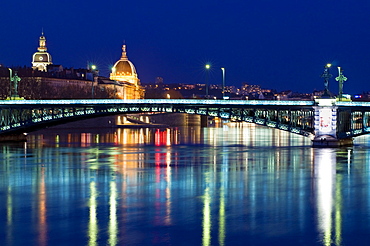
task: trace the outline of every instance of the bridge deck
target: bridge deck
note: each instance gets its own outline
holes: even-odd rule
[[[4,105],[70,105],[88,105],[95,104],[93,105],[116,104],[168,104],[200,105],[222,105],[259,106],[257,105],[264,106],[313,106],[315,101],[281,101],[259,100],[207,100],[185,99],[128,99],[124,100],[120,99],[75,99],[73,100],[0,100],[0,107]]]

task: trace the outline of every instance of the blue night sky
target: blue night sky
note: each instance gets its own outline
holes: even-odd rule
[[[60,64],[66,67],[83,68],[89,62],[96,63],[102,75],[108,75],[110,67],[121,57],[121,47],[125,39],[129,59],[133,62],[143,83],[154,82],[156,76],[164,77],[164,83],[204,83],[206,76],[204,66],[207,62],[211,62],[210,83],[221,84],[222,79],[221,66],[226,68],[226,84],[240,86],[242,82],[260,85],[265,88],[306,92],[311,92],[315,89],[323,89],[323,82],[320,77],[325,64],[329,62],[344,68],[344,74],[348,79],[344,86],[344,93],[359,93],[370,90],[369,76],[370,72],[370,0],[312,0],[308,1],[286,0],[260,0],[256,1],[242,0],[161,0],[151,1],[85,0],[45,1],[14,0],[1,2],[0,55],[0,63],[5,66],[22,65],[31,66],[31,59],[38,46],[38,40],[43,28],[47,41],[48,52],[52,55],[54,64]],[[339,84],[332,78],[329,85],[332,92],[337,93]],[[331,71],[334,77],[338,76],[336,66]]]

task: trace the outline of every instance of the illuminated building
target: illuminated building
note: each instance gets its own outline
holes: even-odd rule
[[[46,39],[43,32],[39,39],[39,43],[38,52],[35,52],[33,55],[32,63],[32,67],[35,71],[36,70],[47,72],[47,66],[51,64],[52,64],[52,60],[51,56],[47,51],[46,43]]]
[[[111,80],[117,81],[118,85],[122,86],[122,91],[120,94],[118,91],[117,96],[118,98],[127,99],[139,99],[143,98],[144,92],[143,88],[141,87],[135,67],[132,62],[128,60],[126,52],[126,45],[122,45],[122,55],[120,59],[115,64],[112,69],[112,73],[110,75]]]

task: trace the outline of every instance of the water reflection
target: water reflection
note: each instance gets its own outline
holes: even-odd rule
[[[25,243],[22,238],[31,238],[30,244],[45,245],[58,245],[61,235],[66,235],[63,242],[85,245],[241,245],[249,244],[266,245],[278,244],[291,245],[345,245],[357,240],[352,235],[365,239],[370,222],[364,215],[370,215],[370,172],[368,164],[370,151],[364,144],[348,149],[312,149],[308,140],[288,133],[244,124],[236,124],[217,128],[131,129],[118,129],[99,132],[40,132],[34,134],[26,145],[2,145],[0,155],[3,164],[0,167],[0,208],[7,212],[0,216],[4,235],[0,240],[3,245],[21,245]],[[355,224],[359,233],[353,230]],[[351,216],[344,215],[350,211]]]
[[[47,210],[46,201],[47,199],[46,194],[45,173],[45,168],[41,166],[40,175],[40,179],[38,195],[38,204],[39,210],[37,218],[39,219],[39,224],[38,229],[39,237],[38,244],[41,245],[47,245]]]
[[[6,228],[7,226],[7,232],[6,237],[8,242],[14,241],[13,240],[12,226],[13,222],[13,206],[12,197],[11,186],[8,186],[6,203],[7,207],[7,223]]]
[[[210,184],[210,174],[207,172],[204,177],[205,181],[204,195],[203,200],[204,200],[203,211],[203,220],[202,224],[203,230],[203,237],[202,235],[203,240],[202,245],[205,246],[211,245],[211,223],[212,225],[211,218],[211,203]]]
[[[92,132],[82,132],[75,130],[74,132],[65,134],[61,133],[62,130],[45,130],[38,134],[30,134],[28,137],[28,147],[33,148],[46,146],[58,148],[63,145],[70,147],[77,145],[83,147],[87,147],[98,144],[132,145],[137,145],[154,144],[158,146],[180,144],[190,144],[201,143],[201,139],[200,139],[202,128],[198,127],[185,127],[181,128],[163,128],[159,129],[145,128],[134,129],[128,128],[107,129],[95,130]]]
[[[98,231],[97,209],[97,203],[96,198],[97,200],[97,194],[96,185],[95,181],[91,181],[90,184],[90,189],[89,208],[89,213],[88,232],[88,237],[89,239],[88,244],[89,246],[93,246],[97,245]]]
[[[332,221],[333,199],[335,187],[336,161],[336,155],[335,150],[331,149],[322,149],[315,159],[316,163],[315,161],[315,176],[316,180],[317,200],[317,210],[318,208],[317,217],[319,230],[322,234],[322,240],[324,245],[331,245]]]
[[[352,149],[320,149],[315,151],[315,172],[317,196],[317,208],[318,210],[317,214],[318,228],[321,234],[322,245],[342,245],[343,238],[342,234],[343,228],[343,213],[345,210],[343,209],[344,203],[343,197],[344,185],[345,187],[344,180],[350,181],[351,177]]]
[[[113,179],[110,183],[110,189],[109,208],[109,226],[108,224],[109,237],[108,244],[111,245],[117,245],[118,230],[117,211],[117,201],[118,195],[117,190],[116,183]]]

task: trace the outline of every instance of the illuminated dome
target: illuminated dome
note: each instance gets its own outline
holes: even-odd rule
[[[46,43],[46,39],[43,33],[42,34],[39,39],[39,43],[38,52],[35,52],[33,55],[32,63],[33,69],[47,72],[47,66],[51,64],[52,64],[52,60],[51,56],[47,51]]]
[[[135,67],[132,62],[128,60],[126,52],[126,45],[123,45],[122,50],[122,55],[120,59],[115,64],[112,69],[112,73],[110,75],[110,79],[113,80],[121,82],[125,82],[137,85],[138,84],[138,80],[137,73]]]
[[[113,68],[113,69],[117,76],[118,75],[127,75],[131,76],[136,74],[136,71],[134,65],[129,61],[123,61],[121,60],[117,62],[116,63]]]

